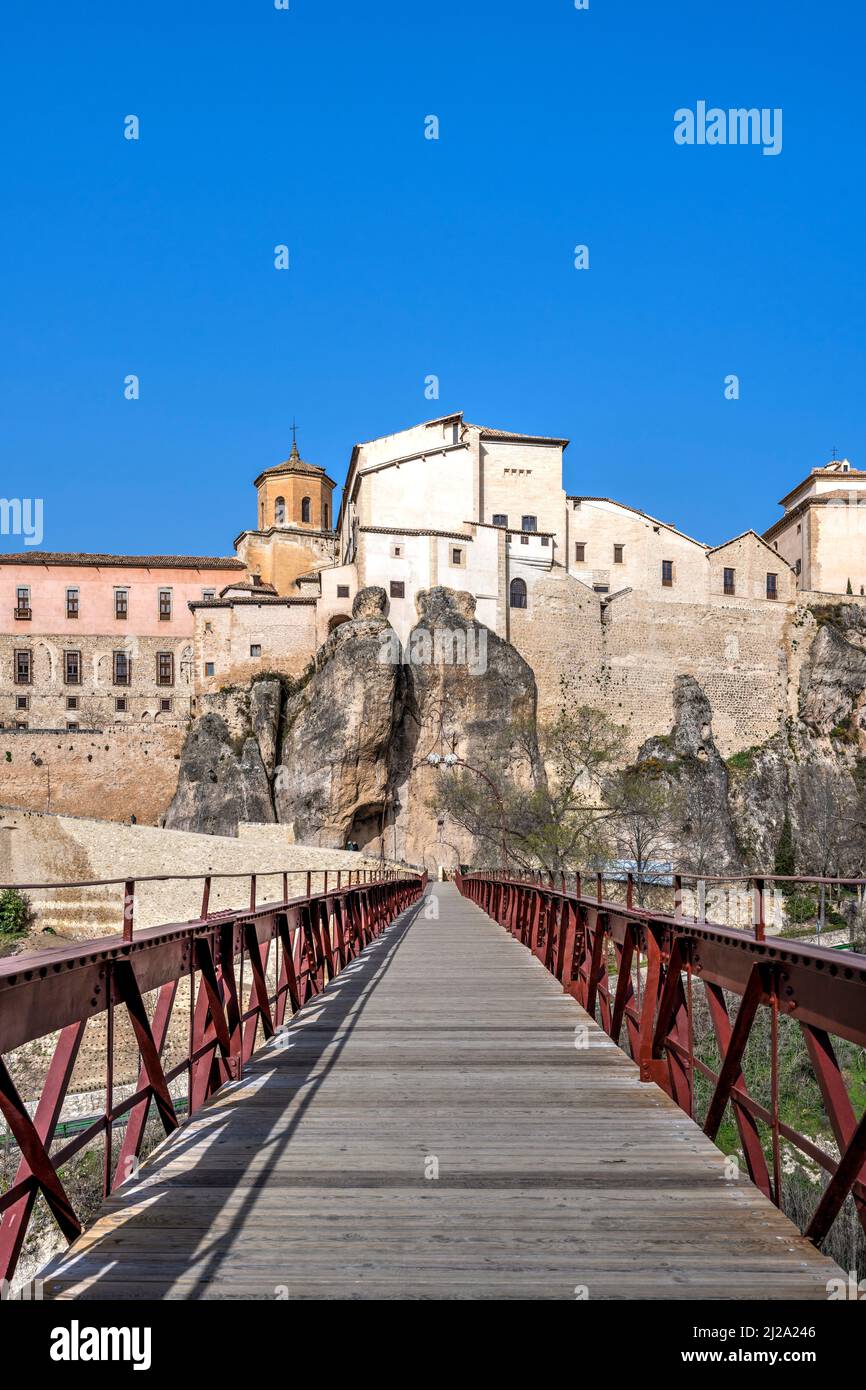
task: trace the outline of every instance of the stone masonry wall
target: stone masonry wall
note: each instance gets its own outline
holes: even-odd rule
[[[182,724],[117,726],[98,732],[37,733],[32,731],[0,730],[0,804],[71,815],[94,815],[111,820],[126,821],[134,813],[140,823],[155,825],[168,807],[176,787],[179,758],[186,730]]]
[[[533,584],[527,610],[509,610],[510,638],[534,670],[538,684],[540,717],[553,717],[559,705],[561,676],[567,676],[574,700],[605,710],[611,719],[625,727],[628,750],[633,753],[647,737],[669,730],[673,715],[673,686],[676,675],[691,674],[701,683],[713,706],[715,739],[723,756],[765,742],[789,713],[789,667],[798,669],[798,648],[813,630],[792,604],[723,597],[698,604],[657,601],[630,590],[616,596],[602,609],[596,594],[558,570]]]

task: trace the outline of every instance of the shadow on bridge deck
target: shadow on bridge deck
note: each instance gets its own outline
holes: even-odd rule
[[[439,918],[427,919],[426,899],[409,910],[294,1019],[285,1036],[258,1051],[241,1082],[225,1087],[108,1200],[94,1226],[44,1272],[46,1297],[112,1299],[220,1298],[826,1298],[826,1281],[841,1274],[745,1178],[727,1179],[724,1156],[660,1089],[639,1083],[635,1066],[523,948],[450,885],[434,886]],[[586,1047],[575,1047],[575,1029],[585,1030]]]

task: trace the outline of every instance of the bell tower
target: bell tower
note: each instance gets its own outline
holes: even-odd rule
[[[327,475],[324,469],[301,459],[295,439],[288,459],[262,472],[256,479],[259,530],[266,531],[272,527],[300,529],[308,531],[329,532],[333,529],[332,495],[335,484]]]
[[[297,596],[296,579],[333,564],[335,551],[334,521],[332,495],[336,485],[323,468],[302,459],[297,446],[296,427],[293,421],[293,441],[289,458],[259,473],[253,482],[257,492],[257,517],[255,530],[243,531],[235,542],[238,555],[246,564],[250,576],[273,585],[280,596]]]

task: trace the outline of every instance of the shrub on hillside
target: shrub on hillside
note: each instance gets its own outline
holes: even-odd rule
[[[29,899],[16,888],[7,888],[0,893],[0,936],[13,937],[25,934],[33,920],[33,912]]]

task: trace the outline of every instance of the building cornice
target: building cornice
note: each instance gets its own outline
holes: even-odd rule
[[[413,536],[418,537],[439,537],[472,542],[475,538],[470,534],[450,531],[425,528],[378,526],[360,526],[358,529],[360,533],[367,533],[391,535],[397,537]]]
[[[785,529],[795,520],[813,507],[840,506],[854,505],[858,507],[866,506],[866,495],[852,503],[849,499],[849,495],[843,488],[836,492],[819,495],[811,494],[789,509],[781,517],[762,533],[763,540],[775,536]]]
[[[322,538],[326,540],[337,541],[337,531],[313,528],[273,525],[264,529],[246,528],[236,537],[233,543],[236,548],[246,537],[253,537],[267,539],[274,535],[278,535],[295,539],[306,537]],[[244,565],[239,560],[239,564]]]
[[[200,609],[218,609],[231,608],[237,606],[315,606],[319,600],[314,598],[276,597],[264,595],[254,598],[241,597],[235,598],[208,600],[190,600],[187,607],[192,611]]]
[[[19,565],[23,564],[64,567],[75,566],[94,568],[184,569],[199,570],[245,570],[245,565],[236,557],[210,557],[152,555],[148,556],[126,556],[122,555],[50,552],[37,552],[29,552],[0,554],[0,565]]]

